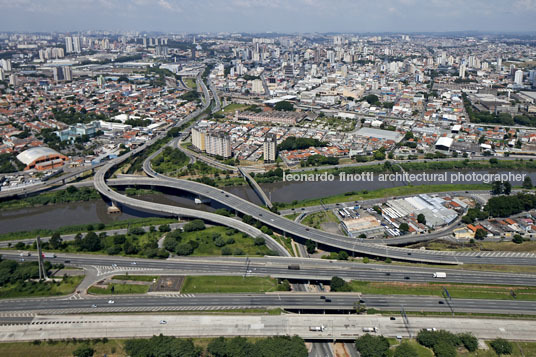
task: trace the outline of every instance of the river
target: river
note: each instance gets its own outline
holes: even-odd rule
[[[108,204],[100,199],[94,201],[59,204],[55,205],[4,211],[0,211],[0,233],[4,233],[37,229],[55,229],[67,225],[80,225],[94,223],[109,223],[115,221],[135,218],[156,216],[154,214],[133,210],[123,206],[121,214],[107,214]],[[373,190],[377,189],[401,186],[406,184],[402,181],[379,181],[377,175],[374,180],[365,182],[345,182],[339,181],[327,182],[323,181],[303,182],[281,182],[262,184],[260,185],[273,202],[284,202],[289,203],[295,200],[315,199],[353,191]],[[171,190],[165,190],[163,194],[150,194],[137,197],[148,201],[185,207],[213,211],[216,207],[194,204],[192,198],[183,197]],[[260,205],[260,200],[254,191],[247,185],[224,188],[225,190]],[[526,173],[536,184],[536,172],[511,171],[514,173]],[[412,181],[413,185],[426,184],[442,184],[446,182]],[[508,173],[504,171],[491,171],[482,170],[474,172],[477,174],[494,173]],[[471,180],[463,182],[470,184],[483,183],[480,181]],[[454,175],[459,171],[448,171],[448,175]],[[522,181],[510,183],[520,185]],[[447,176],[447,183],[450,183],[450,176]]]

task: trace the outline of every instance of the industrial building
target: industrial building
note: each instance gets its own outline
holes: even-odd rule
[[[358,237],[362,234],[369,236],[380,235],[384,233],[384,228],[381,224],[379,220],[372,216],[368,215],[364,215],[356,218],[345,219],[341,221],[341,226],[344,232],[350,237],[354,238]]]
[[[454,141],[452,138],[446,137],[442,137],[436,142],[435,147],[438,150],[449,151]]]
[[[18,155],[17,154],[17,159],[21,162],[26,165],[25,170],[35,169],[40,170],[44,170],[51,169],[63,166],[65,162],[69,160],[65,155],[63,155],[52,149],[47,147],[35,147],[24,151]]]
[[[433,197],[426,194],[419,194],[421,195],[400,199],[390,200],[386,203],[387,207],[382,207],[382,214],[392,222],[410,216],[416,217],[422,213],[426,219],[426,225],[430,227],[442,226],[450,223],[456,219],[458,215],[456,211],[445,207],[446,201],[439,197]]]

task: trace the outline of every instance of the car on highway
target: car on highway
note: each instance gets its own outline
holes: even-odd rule
[[[131,262],[131,265],[137,265],[137,263],[135,262]]]
[[[326,296],[320,296],[320,299],[326,299]]]
[[[410,280],[410,277],[409,276],[405,276],[404,279],[406,280]]]
[[[390,317],[391,322],[392,321],[396,320],[396,318],[394,317]]]
[[[112,267],[117,267],[117,264],[113,263],[115,264],[112,264]]]
[[[160,320],[160,322],[158,323],[163,324],[167,324],[167,321],[165,320]]]
[[[440,300],[439,302],[438,300],[438,304],[444,304],[444,301]]]
[[[113,304],[116,302],[114,300],[110,300],[109,299],[108,304]]]
[[[331,302],[331,298],[327,298],[326,297],[325,302]]]
[[[91,307],[93,308],[97,308],[97,305],[96,304],[92,304]]]

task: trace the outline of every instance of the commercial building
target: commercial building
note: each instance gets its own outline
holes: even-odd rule
[[[53,68],[53,75],[54,81],[64,81],[62,80],[68,81],[72,81],[72,70],[70,66],[58,66]]]
[[[518,70],[515,72],[514,83],[518,85],[522,85],[523,83],[523,72],[522,70]]]
[[[275,162],[277,155],[277,139],[276,135],[272,134],[267,134],[265,137],[264,143],[263,144],[263,148],[264,162]]]
[[[94,136],[100,127],[99,121],[94,121],[93,123],[87,124],[78,123],[78,124],[71,126],[64,130],[54,132],[63,141],[67,140],[74,141],[78,137],[85,135],[90,136]]]
[[[258,79],[256,79],[252,81],[252,93],[255,94],[262,94],[264,93],[264,89],[262,80]]]
[[[18,84],[18,78],[16,74],[11,74],[9,78],[10,78],[9,83],[11,86],[16,87]]]
[[[66,53],[70,53],[74,52],[73,45],[72,37],[65,37]]]
[[[44,170],[51,169],[63,166],[65,162],[69,160],[67,157],[50,148],[46,147],[35,147],[24,151],[18,155],[17,154],[17,159],[21,162],[26,165],[25,170],[34,169],[40,170]]]

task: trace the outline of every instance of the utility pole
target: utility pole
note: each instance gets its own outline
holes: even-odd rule
[[[43,257],[41,247],[40,237],[39,234],[36,238],[36,242],[38,251],[38,259],[39,275],[39,279],[42,280],[47,279],[46,271],[44,267]]]

